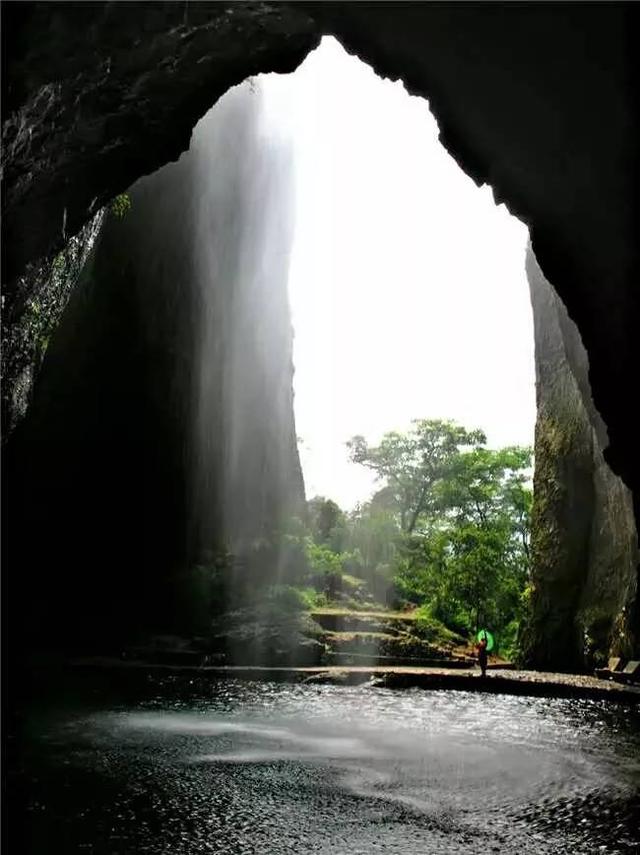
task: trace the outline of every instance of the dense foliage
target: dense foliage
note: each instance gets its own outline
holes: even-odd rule
[[[423,614],[466,636],[485,625],[492,628],[503,651],[512,652],[523,608],[529,572],[529,526],[532,495],[529,485],[531,449],[516,447],[494,450],[486,447],[486,438],[480,430],[470,431],[449,421],[420,420],[406,433],[387,433],[375,447],[358,436],[349,441],[352,461],[374,470],[381,486],[371,500],[347,515],[330,500],[312,499],[309,516],[313,545],[309,553],[311,564],[335,575],[339,566],[343,575],[363,580],[374,601],[393,608],[421,607]]]

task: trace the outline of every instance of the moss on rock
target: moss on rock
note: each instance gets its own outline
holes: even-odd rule
[[[575,670],[591,666],[624,649],[629,656],[639,644],[629,620],[637,597],[637,541],[630,493],[605,463],[602,452],[607,437],[605,427],[591,400],[588,379],[588,361],[580,337],[551,285],[544,279],[529,247],[527,265],[534,314],[538,413],[535,434],[535,465],[531,539],[532,577],[529,592],[529,612],[520,640],[523,663],[540,669]]]

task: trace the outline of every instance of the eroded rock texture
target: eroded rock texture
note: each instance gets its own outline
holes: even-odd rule
[[[544,277],[529,246],[527,267],[534,317],[537,402],[535,449],[534,502],[531,543],[533,586],[530,621],[524,636],[524,655],[527,663],[539,668],[576,670],[612,655],[632,657],[638,647],[638,545],[631,494],[620,478],[614,475],[602,456],[608,440],[606,428],[592,401],[588,377],[588,359],[578,331],[553,288]]]
[[[4,280],[10,284],[25,264],[60,248],[97,209],[140,177],[171,161],[188,148],[192,128],[217,99],[232,86],[261,71],[292,71],[319,39],[314,25],[306,15],[273,3],[190,3],[134,4],[13,3],[3,6],[3,164],[5,189],[3,205],[6,251]]]
[[[101,227],[106,209],[100,209],[75,236],[71,237],[61,252],[39,264],[30,264],[17,282],[13,301],[3,309],[2,320],[2,424],[5,436],[9,436],[26,413],[31,399],[34,381],[47,350],[50,339],[60,320]]]

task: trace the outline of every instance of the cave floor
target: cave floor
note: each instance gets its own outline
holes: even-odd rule
[[[522,670],[489,666],[489,672],[484,679],[476,668],[419,667],[415,666],[305,666],[298,667],[245,665],[221,666],[167,665],[142,661],[126,661],[105,657],[75,659],[71,664],[72,669],[111,669],[140,670],[161,674],[193,674],[201,678],[209,676],[213,679],[224,677],[243,680],[315,684],[354,685],[370,682],[381,687],[398,688],[446,689],[496,694],[620,701],[636,705],[640,702],[640,686],[623,684],[589,675]]]

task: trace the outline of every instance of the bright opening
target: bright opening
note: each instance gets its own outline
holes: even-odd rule
[[[405,430],[414,418],[449,418],[469,427],[483,427],[490,446],[532,445],[535,420],[535,388],[532,317],[524,263],[528,229],[502,206],[496,206],[489,186],[478,188],[438,142],[438,127],[425,99],[409,96],[402,83],[379,79],[372,69],[351,56],[333,39],[327,37],[292,76],[270,75],[262,79],[267,115],[289,138],[293,148],[296,180],[295,232],[289,283],[294,328],[295,410],[307,496],[324,495],[348,510],[369,498],[376,487],[371,472],[350,463],[345,442],[356,433],[375,443],[388,430]]]
[[[314,617],[326,629],[331,661],[355,664],[372,656],[423,660],[430,655],[467,655],[481,628],[496,632],[496,650],[508,657],[515,654],[529,570],[530,477],[535,418],[535,382],[532,314],[525,268],[528,229],[494,201],[490,186],[476,187],[439,143],[437,124],[424,99],[409,96],[402,83],[383,80],[329,37],[292,75],[261,78],[266,125],[293,151],[296,191],[295,225],[289,279],[294,336],[295,416],[310,516],[304,528],[311,586],[303,591]],[[390,628],[388,614],[409,616],[399,639]],[[325,611],[342,611],[337,634]],[[367,609],[376,625],[365,626]]]

